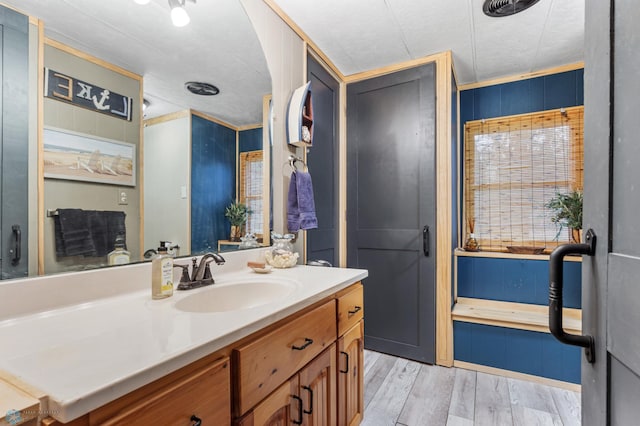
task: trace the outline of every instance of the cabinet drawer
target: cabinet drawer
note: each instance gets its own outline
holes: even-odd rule
[[[235,390],[236,402],[236,415],[241,416],[288,379],[321,352],[336,340],[336,313],[334,299],[330,301],[261,337],[233,351],[236,371],[237,383]]]
[[[364,306],[363,301],[363,288],[362,284],[356,284],[352,289],[352,290],[338,297],[338,312],[337,316],[338,326],[338,336],[342,335],[350,329],[359,321],[363,318],[363,310]]]
[[[131,425],[135,424],[148,425],[188,425],[192,423],[191,419],[193,415],[202,420],[202,424],[229,425],[231,420],[230,377],[229,358],[224,358],[211,365],[196,371],[188,376],[159,389],[138,403],[121,408],[115,411],[99,409],[90,414],[90,424],[110,425]]]

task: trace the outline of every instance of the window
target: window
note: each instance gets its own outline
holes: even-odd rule
[[[263,210],[262,206],[263,178],[263,159],[262,150],[240,153],[240,202],[246,205],[251,212],[248,217],[247,224],[246,233],[252,233],[261,239],[263,231]]]
[[[543,247],[548,250],[570,240],[570,230],[565,228],[558,234],[558,226],[551,221],[553,212],[543,206],[558,193],[567,193],[573,190],[582,190],[583,182],[583,106],[563,109],[469,122],[465,123],[464,178],[465,237],[473,231],[481,250],[506,251],[508,246]]]

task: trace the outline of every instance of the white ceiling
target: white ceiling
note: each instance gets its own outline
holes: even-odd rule
[[[449,50],[453,52],[454,63],[459,85],[540,70],[583,60],[584,22],[584,0],[541,0],[531,8],[511,17],[489,18],[482,11],[482,0],[273,0],[310,38],[319,47],[345,76]]]
[[[27,14],[43,19],[47,36],[144,76],[144,95],[151,103],[147,118],[189,108],[204,112],[236,126],[261,123],[262,96],[271,92],[271,78],[258,40],[239,0],[199,0],[195,3],[187,1],[186,8],[192,20],[188,26],[179,29],[171,25],[168,0],[153,0],[143,7],[132,0],[0,0]],[[452,49],[459,84],[469,83],[524,73],[581,61],[583,57],[584,23],[584,0],[542,0],[530,9],[512,17],[488,18],[482,12],[482,0],[274,0],[286,13],[334,63],[344,76]],[[209,82],[219,87],[222,93],[213,97],[198,97],[185,91],[184,82],[193,80]]]
[[[179,29],[171,24],[168,0],[153,0],[147,5],[140,5],[131,0],[0,0],[4,3],[32,16],[40,18],[45,22],[45,35],[119,66],[144,77],[144,96],[152,103],[147,112],[147,118],[190,108],[206,113],[236,126],[262,123],[262,96],[271,93],[271,79],[261,47],[249,20],[238,0],[197,0],[196,4],[187,1],[186,8],[192,23]],[[204,81],[218,86],[221,94],[211,97],[196,96],[186,91],[183,84],[188,81]]]

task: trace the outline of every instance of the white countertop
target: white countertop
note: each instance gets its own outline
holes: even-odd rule
[[[48,396],[48,411],[59,421],[68,422],[84,414],[238,340],[366,277],[366,270],[297,266],[290,269],[276,269],[269,275],[257,275],[246,268],[216,274],[216,268],[211,268],[217,284],[199,289],[175,292],[173,297],[161,300],[151,300],[150,287],[142,289],[137,283],[132,291],[38,312],[30,313],[0,321],[0,338],[2,349],[0,353],[0,370],[38,389]],[[248,309],[215,313],[193,313],[180,311],[173,306],[185,297],[239,280],[262,280],[280,280],[298,283],[292,293],[272,303]]]

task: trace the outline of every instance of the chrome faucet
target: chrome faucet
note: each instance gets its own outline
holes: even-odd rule
[[[221,265],[225,263],[225,259],[219,253],[208,253],[203,255],[198,265],[196,257],[192,258],[192,276],[190,277],[188,272],[189,266],[177,264],[173,266],[182,268],[182,273],[180,282],[176,289],[181,290],[185,290],[192,289],[214,284],[214,280],[210,271],[209,264],[214,260],[217,265]]]

